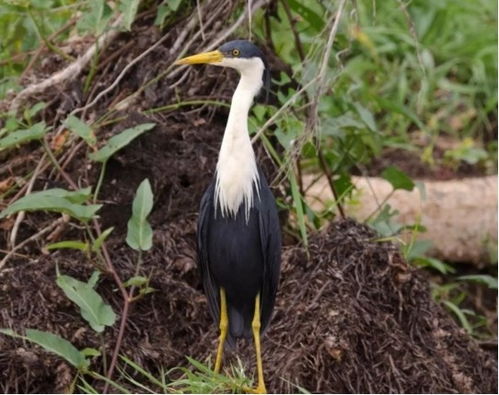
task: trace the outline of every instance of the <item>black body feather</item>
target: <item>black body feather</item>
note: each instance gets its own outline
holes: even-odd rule
[[[228,343],[233,344],[235,339],[252,335],[251,325],[254,313],[255,299],[259,292],[261,296],[261,332],[267,327],[271,317],[278,285],[280,268],[281,238],[279,220],[274,197],[261,170],[259,169],[259,188],[254,187],[254,201],[247,221],[243,203],[235,216],[222,217],[220,207],[215,210],[214,192],[215,188],[215,179],[211,184],[202,198],[199,217],[197,242],[198,252],[198,262],[211,314],[218,326],[220,317],[220,287],[225,288],[229,319]]]

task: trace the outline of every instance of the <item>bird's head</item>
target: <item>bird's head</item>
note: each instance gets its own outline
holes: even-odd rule
[[[177,65],[208,64],[236,69],[243,77],[257,73],[261,73],[260,77],[267,96],[268,95],[270,84],[270,71],[265,56],[259,48],[250,42],[245,40],[234,40],[221,45],[217,50],[201,53],[183,58],[176,62]]]

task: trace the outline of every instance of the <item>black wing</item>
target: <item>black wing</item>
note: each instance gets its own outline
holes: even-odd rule
[[[201,201],[197,232],[197,244],[198,264],[203,284],[204,291],[207,298],[209,309],[215,323],[219,324],[219,289],[215,284],[209,270],[208,252],[207,237],[208,223],[211,213],[214,208],[214,182],[212,182],[204,194]]]
[[[271,318],[278,286],[280,270],[281,252],[281,233],[279,219],[274,197],[261,171],[260,174],[260,194],[261,204],[259,220],[260,232],[260,237],[263,255],[264,265],[264,271],[261,304],[261,330],[263,331],[269,323]]]

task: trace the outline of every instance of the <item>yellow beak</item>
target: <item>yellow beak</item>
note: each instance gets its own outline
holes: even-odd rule
[[[222,61],[224,57],[221,51],[216,50],[216,51],[201,53],[180,59],[175,62],[176,65],[194,64],[217,63]]]

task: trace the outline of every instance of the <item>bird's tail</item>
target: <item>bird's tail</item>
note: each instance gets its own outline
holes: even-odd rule
[[[231,348],[235,347],[237,339],[242,337],[249,338],[252,336],[251,325],[251,312],[243,312],[233,306],[229,304],[228,308],[229,324],[229,329],[226,341],[227,346]]]

